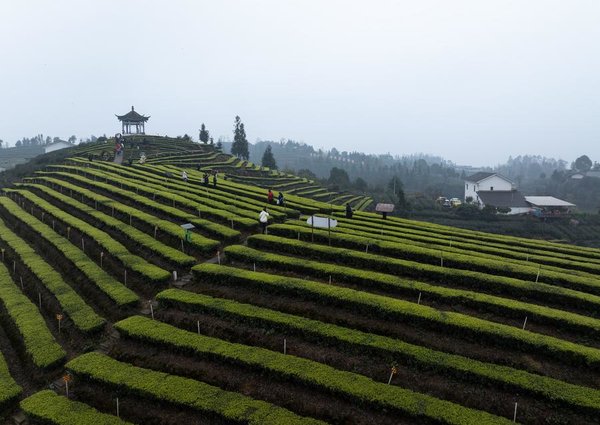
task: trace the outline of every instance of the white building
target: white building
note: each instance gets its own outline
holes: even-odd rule
[[[470,176],[465,179],[465,192],[464,201],[466,202],[468,197],[472,197],[472,202],[478,204],[483,204],[477,192],[484,191],[510,191],[515,190],[513,182],[505,177],[497,173],[487,172],[479,172]]]
[[[44,146],[44,153],[47,153],[66,148],[73,147],[74,145],[65,141],[57,141],[59,142],[52,143]]]

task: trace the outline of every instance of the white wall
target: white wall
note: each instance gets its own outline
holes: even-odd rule
[[[492,190],[501,191],[508,191],[513,190],[512,183],[497,175],[493,175],[476,183],[465,181],[465,203],[467,197],[471,196],[473,198],[473,202],[476,203],[481,202],[476,192],[479,191],[488,191]]]

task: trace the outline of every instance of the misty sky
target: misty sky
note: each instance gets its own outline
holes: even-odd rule
[[[234,116],[241,115],[250,141],[289,138],[325,148],[374,153],[408,154],[418,152],[440,155],[459,164],[493,165],[520,154],[540,154],[572,161],[583,153],[600,162],[600,1],[563,0],[385,1],[277,0],[261,1],[21,0],[0,0],[0,138],[12,144],[19,138],[42,134],[62,137],[113,134],[121,128],[114,114],[125,114],[134,104],[138,112],[152,116],[147,126],[147,133],[177,135],[188,133],[197,139],[200,123],[204,121],[214,137],[231,136]]]

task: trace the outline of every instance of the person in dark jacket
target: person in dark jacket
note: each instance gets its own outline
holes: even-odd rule
[[[353,210],[349,203],[347,203],[346,206],[346,218],[351,219],[353,216]]]
[[[212,184],[213,182],[213,187],[217,188],[217,174],[216,171],[213,175]]]
[[[282,192],[279,192],[278,196],[278,200],[277,202],[279,206],[284,206],[284,197]]]

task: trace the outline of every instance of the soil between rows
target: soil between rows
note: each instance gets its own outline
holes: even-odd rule
[[[266,289],[233,285],[225,285],[208,282],[194,282],[187,286],[186,290],[238,301],[352,328],[371,333],[397,338],[406,342],[487,362],[510,366],[576,384],[596,388],[600,388],[600,377],[598,372],[548,358],[536,352],[525,353],[504,346],[485,344],[481,341],[466,340],[461,333],[450,333],[430,328],[418,327],[410,323],[370,316],[338,306],[321,304],[315,301],[273,293]]]
[[[215,316],[211,313],[192,313],[170,308],[164,310],[159,308],[155,315],[157,319],[174,325],[192,332],[197,332],[197,325],[199,321],[201,334],[233,342],[262,347],[282,353],[284,337],[288,354],[313,360],[339,369],[361,374],[379,382],[386,383],[389,378],[391,364],[397,365],[398,374],[393,377],[392,384],[421,393],[427,394],[479,410],[484,410],[500,416],[508,417],[512,414],[515,401],[521,406],[518,422],[536,424],[545,423],[549,420],[560,423],[576,419],[578,423],[594,423],[594,416],[599,412],[577,412],[570,406],[557,409],[555,403],[510,388],[503,388],[498,384],[475,382],[459,374],[447,374],[442,371],[420,367],[409,360],[403,359],[388,353],[370,351],[348,344],[335,344],[324,339],[313,338],[300,332],[288,333],[268,325],[250,324],[241,318]]]

